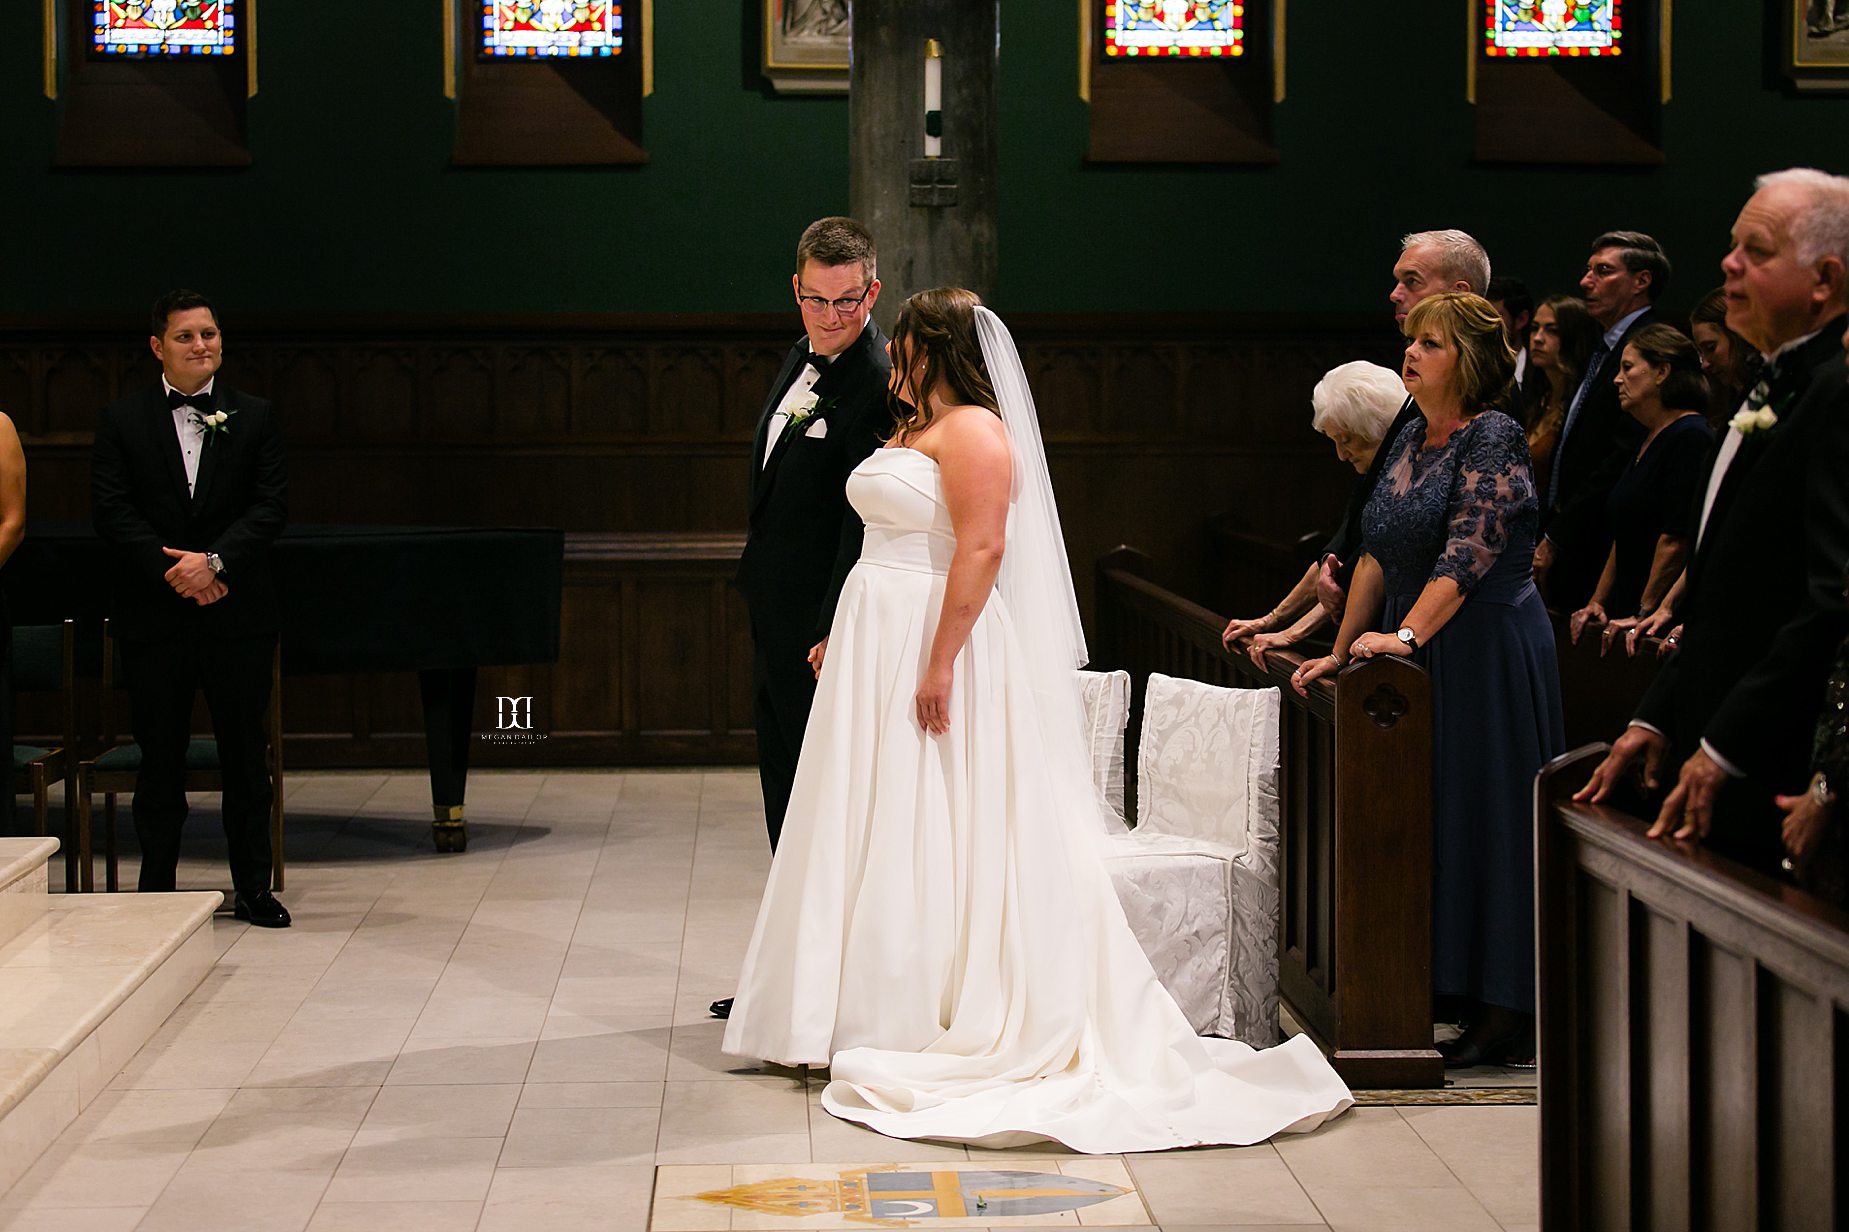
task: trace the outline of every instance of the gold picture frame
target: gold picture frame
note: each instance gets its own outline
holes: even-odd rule
[[[1803,92],[1849,92],[1849,0],[1782,0],[1778,10],[1778,24],[1775,34],[1781,45],[1780,54],[1783,69],[1795,88]]]
[[[774,90],[789,93],[845,93],[849,87],[850,0],[762,0],[762,69]]]

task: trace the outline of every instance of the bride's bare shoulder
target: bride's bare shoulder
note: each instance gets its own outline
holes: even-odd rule
[[[933,427],[942,434],[940,438],[960,451],[990,452],[998,451],[1005,457],[1009,448],[1006,429],[996,412],[980,405],[964,405],[944,408],[937,413]]]

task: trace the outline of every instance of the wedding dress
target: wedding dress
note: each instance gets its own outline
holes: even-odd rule
[[[1103,861],[1095,795],[1077,757],[1076,611],[1054,509],[1037,428],[1022,432],[1018,359],[998,319],[979,308],[990,372],[1001,394],[1017,471],[1002,575],[955,662],[947,734],[927,734],[913,709],[956,544],[935,460],[903,446],[876,451],[851,474],[846,495],[866,524],[864,548],[838,603],[787,815],[723,1042],[726,1053],[832,1069],[821,1101],[829,1112],[889,1135],[1004,1147],[1051,1139],[1087,1153],[1257,1142],[1277,1133],[1312,1129],[1353,1102],[1347,1088],[1305,1036],[1263,1052],[1234,1041],[1199,1038],[1160,984],[1128,926]],[[1071,715],[1049,676],[1071,676]]]

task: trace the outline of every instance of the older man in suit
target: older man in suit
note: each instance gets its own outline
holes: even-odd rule
[[[1767,367],[1711,456],[1688,577],[1681,644],[1655,679],[1629,726],[1577,798],[1601,802],[1640,759],[1646,787],[1654,789],[1663,765],[1680,767],[1650,834],[1707,840],[1719,852],[1775,875],[1782,856],[1776,795],[1800,793],[1807,783],[1810,734],[1833,653],[1849,629],[1842,584],[1849,534],[1849,378],[1843,361],[1849,280],[1849,179],[1805,168],[1764,175],[1733,226],[1733,247],[1723,261],[1728,325],[1761,352]]]
[[[1551,606],[1561,611],[1576,611],[1592,593],[1612,542],[1605,517],[1605,499],[1643,438],[1640,428],[1621,408],[1615,382],[1627,338],[1654,320],[1654,305],[1668,286],[1671,264],[1658,242],[1642,232],[1611,231],[1594,240],[1581,283],[1588,312],[1605,331],[1568,406],[1553,453],[1548,486],[1542,500],[1542,539],[1536,548],[1535,571]]]
[[[181,832],[188,810],[184,787],[194,697],[202,691],[210,711],[223,781],[222,816],[235,892],[234,914],[260,927],[288,927],[290,915],[271,893],[270,813],[274,787],[268,773],[263,722],[269,699],[279,612],[267,555],[285,522],[286,469],[283,446],[270,403],[224,386],[216,377],[224,355],[218,320],[211,303],[193,291],[176,291],[160,299],[153,311],[150,347],[162,366],[161,379],[105,408],[96,432],[92,464],[94,522],[114,561],[112,614],[131,708],[131,726],[142,756],[132,808],[141,850],[140,891],[174,890]]]

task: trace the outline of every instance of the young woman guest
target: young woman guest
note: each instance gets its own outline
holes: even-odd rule
[[[1708,414],[1710,424],[1717,431],[1723,430],[1730,419],[1740,407],[1748,388],[1747,375],[1752,366],[1755,353],[1752,347],[1726,325],[1726,303],[1722,289],[1718,288],[1704,296],[1691,313],[1691,334],[1700,357],[1701,366],[1712,386],[1712,408]]]
[[[1571,617],[1568,629],[1575,643],[1587,626],[1607,624],[1607,638],[1624,633],[1656,612],[1684,565],[1692,538],[1690,521],[1713,435],[1704,416],[1712,397],[1695,344],[1670,326],[1657,323],[1638,331],[1625,345],[1616,382],[1622,407],[1645,430],[1644,440],[1609,494],[1606,513],[1614,541],[1601,577],[1588,603]]]
[[[1536,491],[1546,491],[1547,471],[1565,414],[1602,332],[1579,298],[1561,295],[1548,298],[1535,311],[1529,339],[1529,361],[1539,375],[1529,379],[1524,419],[1528,445],[1536,470]]]
[[[1434,993],[1475,1002],[1465,1034],[1439,1046],[1451,1068],[1524,1059],[1533,1055],[1534,945],[1532,782],[1540,766],[1564,747],[1562,712],[1552,630],[1531,573],[1539,506],[1523,429],[1500,408],[1509,388],[1514,360],[1495,309],[1476,295],[1447,293],[1425,299],[1407,316],[1404,382],[1422,412],[1389,446],[1388,461],[1364,516],[1364,546],[1334,654],[1302,666],[1295,687],[1339,670],[1349,656],[1411,655],[1431,672],[1436,765],[1434,828]]]

